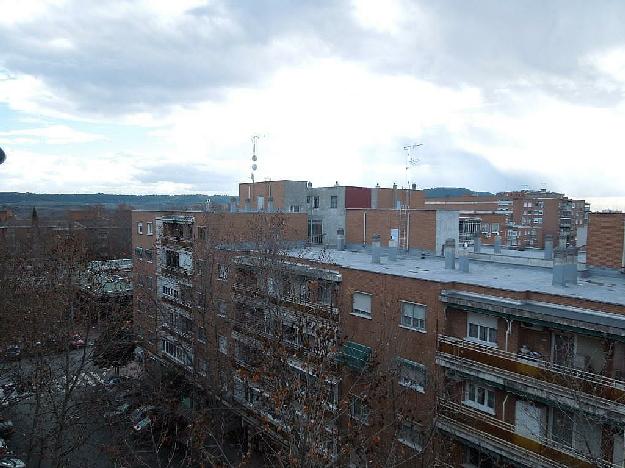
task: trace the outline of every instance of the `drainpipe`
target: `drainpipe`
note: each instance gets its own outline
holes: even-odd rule
[[[409,250],[410,229],[410,212],[408,212],[407,217],[407,223],[406,242],[406,252],[410,251]]]
[[[366,244],[366,211],[363,210],[363,246],[367,245]]]
[[[506,404],[510,393],[506,393],[502,405],[502,419],[505,423],[506,419]]]
[[[506,318],[507,326],[505,338],[505,351],[508,352],[508,342],[509,336],[511,332],[512,320]]]

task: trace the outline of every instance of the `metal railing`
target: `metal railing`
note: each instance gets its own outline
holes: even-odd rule
[[[517,433],[514,425],[498,419],[478,410],[451,401],[444,398],[439,398],[438,402],[442,417],[455,424],[466,427],[471,435],[480,432],[485,439],[492,439],[512,450],[530,455],[548,465],[564,463],[569,467],[573,461],[581,462],[585,466],[598,466],[604,468],[616,467],[611,462],[593,457],[589,457],[547,437],[530,437]],[[552,456],[545,456],[548,452]]]
[[[582,370],[565,366],[535,358],[522,354],[517,354],[501,350],[493,347],[470,342],[459,338],[441,335],[439,335],[439,349],[441,348],[440,344],[445,344],[462,349],[469,350],[517,363],[527,365],[532,367],[568,378],[580,379],[595,385],[599,385],[619,390],[623,392],[623,397],[625,397],[625,382],[623,381]]]

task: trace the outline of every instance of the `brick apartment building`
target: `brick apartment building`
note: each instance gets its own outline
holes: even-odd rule
[[[625,404],[625,282],[615,269],[623,265],[598,255],[596,235],[616,230],[613,246],[622,253],[623,215],[602,223],[591,217],[588,246],[589,268],[579,278],[576,248],[555,248],[552,259],[532,251],[509,254],[470,252],[458,247],[458,213],[433,210],[405,210],[411,214],[408,254],[398,249],[392,230],[402,210],[346,209],[345,239],[337,233],[337,250],[311,245],[307,213],[173,213],[133,211],[132,215],[135,262],[135,326],[148,356],[197,377],[205,389],[241,418],[250,439],[265,433],[292,452],[305,431],[310,444],[303,453],[327,463],[354,466],[400,465],[405,466],[581,466],[623,466]],[[367,249],[344,249],[344,245],[367,244]],[[447,236],[444,252],[438,251],[442,236]]]
[[[577,236],[577,229],[587,225],[590,206],[583,200],[573,200],[562,194],[544,190],[536,191],[523,190],[525,191],[505,192],[490,196],[469,195],[441,198],[429,198],[425,200],[425,208],[460,210],[460,236],[462,241],[471,240],[478,231],[482,234],[482,241],[486,244],[493,244],[496,233],[502,237],[504,245],[516,248],[523,247],[543,248],[545,236],[550,236],[554,239],[565,238],[568,244],[575,244]],[[492,229],[493,223],[496,229]]]

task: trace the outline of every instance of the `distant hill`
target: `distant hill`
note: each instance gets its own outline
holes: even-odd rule
[[[93,194],[46,194],[11,192],[0,192],[0,207],[4,206],[12,208],[16,213],[26,212],[34,207],[38,209],[51,212],[93,205],[101,205],[107,208],[114,208],[121,204],[129,205],[136,209],[152,209],[156,210],[179,209],[197,209],[203,206],[209,199],[212,204],[227,205],[231,197],[227,195],[207,195],[201,194],[179,195],[120,195],[99,193]]]
[[[436,187],[434,188],[424,189],[425,197],[428,198],[436,198],[453,197],[470,195],[475,196],[492,196],[494,193],[486,192],[476,192],[466,188],[448,187]]]

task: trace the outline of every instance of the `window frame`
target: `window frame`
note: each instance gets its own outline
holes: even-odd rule
[[[373,307],[373,294],[361,291],[354,291],[352,294],[352,309],[350,313],[352,315],[363,318],[372,319]],[[361,309],[354,309],[356,295],[368,296],[369,300],[369,311],[364,311]]]
[[[217,266],[217,279],[220,281],[227,281],[228,279],[229,274],[229,270],[228,266],[224,264],[218,263]]]
[[[364,398],[353,395],[350,401],[350,417],[355,420],[363,424],[368,425],[371,413],[371,408],[366,403]],[[360,409],[356,414],[356,408]],[[358,406],[355,405],[358,404]]]
[[[143,233],[143,222],[139,221],[141,222],[137,222],[137,234],[142,235]]]
[[[338,196],[336,195],[331,195],[330,198],[330,208],[333,209],[337,209],[338,207]]]
[[[427,333],[427,305],[419,303],[401,300],[400,301],[400,322],[399,327],[423,333]],[[414,312],[415,310],[415,306],[423,309],[423,319],[415,319],[418,320],[423,320],[423,327],[414,326],[415,318]],[[405,324],[403,319],[407,316],[404,311],[404,306],[411,306],[412,310],[411,321],[412,325]]]
[[[218,348],[219,352],[225,355],[228,355],[228,340],[227,336],[222,335],[218,335]]]
[[[397,358],[398,370],[398,382],[400,386],[413,390],[420,393],[425,393],[425,389],[427,386],[427,367],[420,363],[399,357]],[[414,370],[417,377],[422,376],[422,381],[421,383],[416,380],[411,379],[405,376],[402,372],[402,370]]]
[[[492,388],[475,383],[471,381],[466,381],[465,384],[463,394],[463,405],[470,407],[491,415],[495,415],[496,400],[496,396],[495,392]],[[488,404],[491,400],[490,395],[492,395],[492,407]],[[478,402],[482,399],[483,403]],[[482,392],[482,398],[479,397]]]
[[[146,235],[151,236],[153,235],[153,223],[151,222],[146,222]]]

